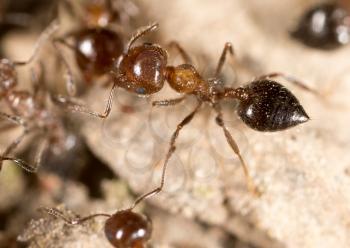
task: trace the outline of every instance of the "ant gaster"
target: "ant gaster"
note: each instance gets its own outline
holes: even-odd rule
[[[305,44],[312,47],[323,49],[335,49],[350,42],[350,22],[349,5],[350,4],[343,0],[336,3],[324,3],[314,6],[306,11],[306,12],[301,18],[296,30],[292,32],[292,36],[300,40]]]
[[[222,129],[228,143],[239,159],[243,169],[248,187],[251,192],[257,193],[256,189],[248,172],[248,168],[242,157],[238,146],[226,127],[220,105],[220,101],[224,99],[239,100],[238,113],[245,124],[258,131],[277,131],[286,129],[308,121],[309,117],[294,95],[287,89],[276,81],[271,81],[272,77],[282,77],[307,91],[314,91],[303,84],[303,83],[281,73],[271,73],[259,77],[245,86],[234,88],[222,87],[219,77],[228,54],[234,59],[234,53],[231,43],[226,43],[221,56],[213,78],[207,80],[201,77],[195,68],[191,63],[190,58],[181,46],[175,42],[171,43],[179,52],[185,63],[178,66],[168,66],[167,61],[167,52],[159,45],[147,43],[133,47],[134,42],[142,36],[158,27],[155,23],[137,31],[130,40],[126,50],[119,59],[116,67],[113,72],[114,84],[112,88],[104,114],[95,113],[80,105],[76,105],[68,98],[57,98],[62,105],[74,111],[83,112],[103,118],[107,117],[111,110],[114,88],[119,87],[136,94],[146,96],[156,93],[163,88],[165,81],[177,92],[183,94],[181,98],[153,101],[152,106],[172,106],[181,102],[189,95],[196,96],[197,104],[193,111],[184,118],[178,125],[171,138],[168,151],[164,161],[160,186],[153,190],[141,196],[136,202],[161,191],[164,185],[166,168],[169,160],[176,148],[175,142],[183,127],[189,124],[204,103],[208,103],[216,112],[216,122]]]
[[[41,35],[36,44],[33,52],[31,56],[27,61],[21,62],[17,62],[6,59],[0,59],[0,93],[1,99],[8,107],[12,114],[0,112],[0,116],[15,124],[24,127],[23,133],[14,140],[5,150],[0,157],[0,170],[4,160],[9,160],[14,162],[29,172],[36,172],[46,148],[51,144],[61,144],[63,132],[63,124],[60,120],[45,104],[45,97],[41,94],[44,86],[38,80],[32,70],[32,79],[35,84],[34,93],[24,90],[17,90],[18,78],[17,79],[16,67],[26,65],[32,61],[40,48],[47,39],[58,29],[58,25],[57,21],[53,21]],[[41,134],[42,139],[35,156],[35,165],[31,165],[20,159],[9,156],[23,140],[26,137],[31,134]]]
[[[104,224],[104,229],[105,235],[110,243],[117,248],[142,248],[146,247],[146,243],[150,240],[152,232],[152,223],[150,219],[146,216],[139,213],[134,212],[132,208],[124,210],[120,210],[115,213],[111,215],[106,213],[93,214],[86,217],[79,218],[73,219],[66,217],[63,212],[56,208],[43,208],[41,209],[49,214],[61,219],[70,225],[78,225],[84,223],[84,222],[97,217],[108,217]],[[136,205],[133,205],[134,208]]]
[[[78,30],[69,31],[60,38],[54,39],[54,45],[67,71],[67,76],[66,85],[69,95],[76,95],[76,87],[73,76],[68,64],[60,50],[58,45],[61,44],[71,49],[74,53],[75,59],[78,66],[83,75],[84,81],[90,82],[95,78],[104,75],[108,75],[116,59],[122,54],[124,47],[123,37],[121,31],[127,26],[121,15],[114,6],[112,0],[88,0],[82,7],[83,13],[75,11],[80,18],[81,26]],[[69,0],[63,0],[72,12],[74,7]],[[68,39],[73,39],[73,44],[69,43]]]

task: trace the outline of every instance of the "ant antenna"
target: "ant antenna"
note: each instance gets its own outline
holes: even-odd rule
[[[159,24],[157,23],[153,23],[145,27],[138,30],[137,31],[131,38],[127,45],[127,47],[126,51],[128,52],[135,41],[146,34],[155,30],[159,27]]]

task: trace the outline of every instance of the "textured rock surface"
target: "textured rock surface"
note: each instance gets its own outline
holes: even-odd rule
[[[350,247],[350,196],[349,113],[349,89],[348,58],[349,46],[333,52],[324,52],[306,48],[290,39],[287,34],[304,8],[310,5],[312,1],[260,1],[256,0],[244,1],[216,1],[186,0],[168,1],[153,0],[142,2],[152,20],[160,22],[160,36],[163,44],[176,38],[195,57],[204,72],[213,70],[225,42],[230,40],[234,44],[237,57],[242,60],[249,58],[254,61],[256,71],[269,72],[282,71],[301,79],[311,86],[323,91],[333,84],[338,86],[326,98],[319,99],[280,80],[295,93],[312,119],[304,125],[287,131],[269,134],[260,133],[250,130],[241,123],[227,105],[225,109],[225,116],[249,166],[250,170],[263,194],[261,198],[255,198],[246,191],[242,172],[234,155],[230,152],[221,132],[214,122],[212,112],[203,109],[191,124],[185,128],[179,139],[178,149],[169,166],[165,192],[150,200],[155,204],[173,212],[180,212],[187,217],[196,218],[209,224],[218,225],[261,247],[283,246],[288,247]],[[115,172],[125,178],[136,192],[142,193],[158,183],[161,160],[164,156],[168,140],[176,124],[191,108],[191,102],[167,109],[151,109],[148,100],[130,98],[135,105],[133,114],[122,113],[121,103],[127,103],[127,94],[120,90],[117,94],[118,100],[113,109],[113,114],[103,126],[100,121],[86,121],[84,132],[90,146],[99,157],[108,163]],[[97,109],[102,109],[107,95],[106,90],[95,90],[90,93],[91,104]],[[169,90],[153,97],[161,100],[164,95],[176,95]],[[228,84],[232,81],[232,73],[227,69]],[[248,79],[240,78],[243,83]],[[202,55],[207,58],[203,62]]]

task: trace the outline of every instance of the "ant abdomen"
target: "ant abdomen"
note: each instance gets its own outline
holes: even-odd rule
[[[238,107],[238,114],[245,124],[258,131],[280,131],[300,124],[309,120],[309,118],[305,111],[295,96],[286,88],[277,82],[269,80],[258,80],[260,81],[255,81],[241,88],[242,93],[246,96],[240,99],[240,103]]]
[[[121,59],[118,69],[118,78],[116,79],[118,86],[123,88],[131,92],[141,95],[147,95],[155,93],[159,91],[163,88],[165,77],[164,73],[167,63],[167,56],[166,51],[159,47],[155,45],[147,44],[131,48]]]
[[[108,73],[111,69],[114,63],[114,59],[119,57],[122,53],[124,47],[122,39],[117,33],[104,28],[105,29],[95,28],[82,30],[76,34],[75,39],[76,39],[75,46],[76,52],[75,54],[77,63],[79,67],[82,71],[84,75],[87,79],[91,79],[95,75],[99,76]]]
[[[107,238],[114,247],[121,248],[143,248],[147,241],[151,238],[152,228],[152,224],[150,220],[145,216],[134,212],[130,210],[122,210],[124,211],[119,211],[107,219],[105,225],[105,234]]]
[[[348,21],[349,17],[348,11],[340,5],[336,3],[324,3],[316,6],[308,10],[302,17],[296,30],[291,35],[300,40],[307,45],[313,47],[324,49],[333,49],[345,44],[349,43],[350,38],[350,29]]]
[[[204,80],[202,78],[193,66],[189,64],[183,64],[175,67],[171,66],[167,67],[166,77],[168,82],[171,87],[179,93],[189,94],[193,92],[197,89],[200,84],[205,84]]]

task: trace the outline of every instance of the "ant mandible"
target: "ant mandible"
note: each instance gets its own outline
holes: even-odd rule
[[[91,219],[98,217],[106,217],[107,219],[104,224],[104,229],[105,235],[110,243],[117,248],[144,248],[146,244],[150,239],[152,234],[152,224],[151,220],[146,216],[139,213],[134,212],[133,209],[137,204],[137,203],[132,206],[134,207],[124,210],[120,210],[115,213],[111,215],[106,213],[99,213],[90,215],[86,217],[72,219],[65,216],[63,212],[56,208],[43,208],[39,209],[42,210],[49,214],[61,219],[66,223],[70,225],[79,225]]]
[[[32,79],[35,84],[34,93],[24,90],[17,90],[18,80],[16,71],[16,67],[26,65],[33,61],[40,48],[46,40],[48,40],[58,28],[58,22],[55,20],[43,31],[35,46],[33,53],[27,61],[20,62],[12,61],[8,59],[0,59],[0,94],[1,98],[12,113],[11,114],[0,112],[0,116],[15,124],[24,127],[23,131],[5,150],[0,157],[0,170],[4,160],[9,160],[14,162],[27,171],[34,173],[37,169],[41,162],[42,156],[46,148],[51,144],[59,144],[64,133],[63,124],[55,113],[49,110],[46,102],[46,97],[41,94],[44,86],[42,82],[40,82],[32,70]],[[15,158],[9,156],[24,139],[24,138],[31,134],[41,134],[43,138],[38,147],[34,160],[34,165],[31,165],[21,159]]]
[[[152,106],[172,106],[181,102],[188,96],[192,95],[196,97],[197,104],[193,111],[180,122],[171,137],[169,147],[163,166],[161,180],[159,187],[141,196],[136,203],[152,195],[160,192],[164,185],[166,169],[169,160],[176,148],[175,143],[183,127],[189,124],[204,103],[208,103],[215,111],[217,115],[216,120],[217,125],[222,128],[226,139],[233,152],[238,156],[243,169],[247,185],[251,192],[258,193],[249,174],[247,166],[241,155],[239,148],[225,124],[220,103],[223,99],[237,100],[239,104],[237,110],[238,114],[245,124],[258,131],[278,131],[287,129],[308,121],[309,117],[295,96],[286,88],[270,78],[280,77],[310,92],[317,93],[298,80],[281,73],[272,73],[261,76],[244,86],[236,88],[222,87],[219,77],[225,63],[227,54],[234,60],[234,52],[231,43],[226,43],[220,58],[213,78],[207,80],[201,77],[191,62],[190,58],[183,48],[176,42],[170,43],[177,48],[185,63],[178,66],[168,66],[167,61],[167,52],[159,45],[147,43],[140,45],[132,46],[139,38],[157,28],[159,24],[152,24],[138,30],[131,38],[124,53],[119,57],[117,65],[114,69],[113,74],[114,82],[104,114],[94,113],[83,106],[74,104],[69,98],[59,98],[61,104],[74,111],[83,112],[106,119],[111,110],[114,88],[119,87],[136,94],[146,96],[159,92],[163,88],[165,80],[176,92],[184,94],[179,98],[153,101]]]
[[[59,48],[59,44],[63,45],[73,51],[77,65],[83,75],[84,81],[90,83],[93,79],[103,75],[107,75],[112,68],[115,59],[119,57],[123,52],[124,46],[122,31],[126,28],[128,22],[122,17],[123,11],[118,11],[114,6],[112,0],[88,0],[82,7],[82,13],[77,11],[69,0],[62,0],[74,14],[80,19],[80,29],[69,31],[61,37],[54,39],[53,43],[59,56],[65,67],[67,74],[66,86],[68,94],[72,96],[76,94],[76,87],[71,70],[64,56]],[[72,37],[73,43],[68,42]],[[120,32],[114,31],[119,30]]]
[[[292,37],[300,40],[306,45],[317,48],[324,49],[335,49],[350,42],[350,7],[347,0],[340,0],[336,3],[322,3],[314,6],[307,10],[300,20],[296,30],[291,33]]]

